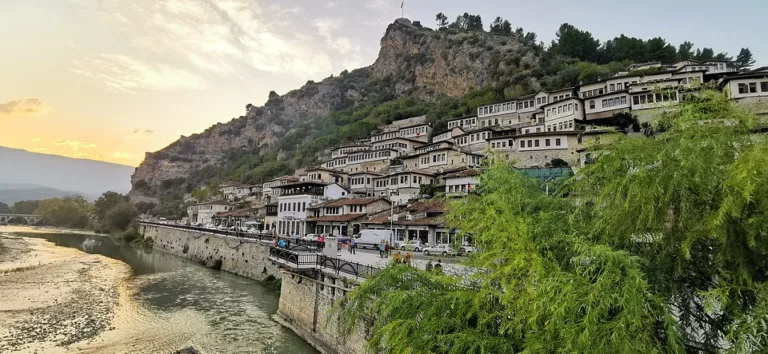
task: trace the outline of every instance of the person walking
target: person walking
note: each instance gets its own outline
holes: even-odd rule
[[[389,242],[387,242],[389,241],[385,242],[385,254],[387,258],[389,258],[391,250]]]
[[[349,244],[350,249],[350,253],[355,254],[356,254],[356,250],[357,246],[356,242],[354,239],[350,239]]]
[[[379,243],[380,258],[384,258],[386,250],[385,244],[383,240],[382,240],[380,244]]]

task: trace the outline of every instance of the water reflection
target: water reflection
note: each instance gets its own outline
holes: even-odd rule
[[[123,312],[116,316],[117,321],[125,321],[125,337],[132,339],[121,348],[101,348],[117,352],[156,352],[175,349],[180,345],[192,344],[206,352],[217,353],[317,353],[310,345],[290,331],[273,322],[269,317],[277,311],[279,295],[265,288],[255,281],[224,272],[209,270],[195,263],[172,255],[134,247],[116,241],[108,237],[76,234],[15,233],[20,236],[42,238],[61,246],[76,248],[88,253],[100,254],[123,261],[132,268],[133,275],[126,286],[136,304],[123,306]]]

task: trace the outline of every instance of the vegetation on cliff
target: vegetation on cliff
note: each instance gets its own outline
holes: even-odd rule
[[[341,329],[348,334],[362,322],[371,326],[370,350],[382,353],[510,353],[525,352],[610,353],[763,352],[768,350],[768,279],[764,270],[768,268],[768,176],[764,167],[768,162],[768,142],[750,138],[755,120],[718,93],[706,92],[703,99],[682,104],[679,111],[662,117],[649,136],[630,138],[618,135],[590,148],[597,158],[552,195],[544,193],[539,181],[525,177],[510,166],[497,161],[482,177],[480,192],[452,205],[448,220],[473,237],[481,251],[466,264],[477,271],[468,276],[441,275],[403,266],[392,266],[365,282],[335,306],[342,316]]]
[[[445,15],[437,14],[437,31],[406,20],[399,20],[389,26],[381,42],[379,57],[373,65],[328,78],[318,83],[310,81],[302,88],[282,95],[272,92],[263,108],[247,104],[245,115],[188,138],[183,138],[160,151],[149,155],[133,177],[133,194],[158,198],[160,214],[173,217],[183,213],[179,208],[182,195],[204,185],[215,185],[228,179],[254,184],[316,164],[324,158],[328,148],[366,136],[379,126],[397,119],[426,114],[436,131],[444,128],[447,120],[472,113],[476,106],[504,99],[513,99],[541,90],[553,90],[598,80],[625,70],[631,62],[662,61],[667,62],[683,59],[729,59],[725,53],[716,54],[712,48],[694,49],[693,43],[685,42],[676,48],[662,38],[643,39],[620,36],[602,43],[587,32],[568,24],[561,25],[557,32],[557,39],[547,46],[537,40],[536,34],[514,27],[500,16],[492,22],[489,33],[484,30],[480,16],[464,14],[450,24]],[[742,61],[749,64],[752,54],[742,53]]]
[[[11,208],[11,212],[18,214],[35,214],[41,216],[43,224],[55,226],[75,228],[87,228],[102,232],[119,233],[131,229],[133,221],[139,214],[140,210],[130,202],[128,197],[119,193],[110,191],[102,194],[95,202],[91,203],[79,196],[22,201],[16,202]]]

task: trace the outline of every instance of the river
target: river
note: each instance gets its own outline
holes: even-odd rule
[[[310,345],[291,331],[272,321],[270,316],[277,311],[279,294],[255,281],[221,271],[210,270],[190,261],[158,251],[143,249],[118,242],[107,236],[65,233],[21,233],[15,232],[11,235],[45,239],[61,247],[77,249],[87,253],[101,255],[126,263],[130,268],[130,274],[123,282],[128,304],[117,307],[117,314],[113,317],[119,322],[106,341],[115,343],[105,346],[104,352],[159,353],[169,353],[181,346],[191,345],[207,353],[284,353],[288,354],[317,353]],[[121,342],[120,337],[131,338]]]

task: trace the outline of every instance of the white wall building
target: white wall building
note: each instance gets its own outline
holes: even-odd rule
[[[306,234],[306,220],[309,215],[308,208],[327,200],[341,198],[347,196],[347,190],[337,184],[330,184],[315,182],[298,182],[275,187],[283,191],[278,198],[277,233],[280,235],[292,236],[298,233],[302,235]]]
[[[749,98],[768,97],[768,67],[762,67],[757,69],[737,75],[725,77],[720,81],[720,85],[723,87],[726,94],[730,99],[741,100]]]
[[[443,177],[445,184],[445,190],[446,196],[462,196],[467,194],[476,188],[480,183],[480,171],[472,169],[469,169],[448,174]]]
[[[572,97],[561,101],[557,101],[543,106],[541,108],[545,113],[545,119],[544,123],[547,132],[575,130],[576,121],[581,121],[585,119],[585,113],[581,101],[577,98]]]
[[[203,203],[195,204],[197,215],[194,221],[192,216],[190,216],[190,222],[194,224],[201,224],[205,225],[212,224],[213,216],[217,213],[226,212],[232,210],[232,208],[228,201],[220,200],[218,201],[214,201]]]
[[[449,129],[460,128],[466,131],[473,129],[478,127],[477,116],[467,116],[447,121],[447,125]]]

